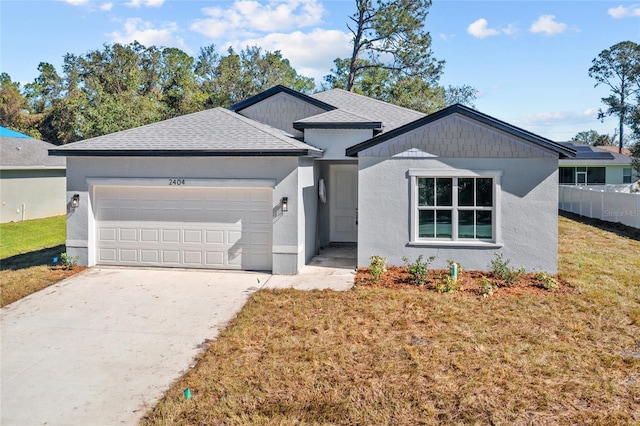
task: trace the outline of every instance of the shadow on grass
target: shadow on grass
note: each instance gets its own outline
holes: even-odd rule
[[[569,219],[607,231],[617,234],[617,235],[635,240],[640,242],[640,229],[632,227],[619,223],[610,222],[584,216],[564,211],[559,210],[559,215]]]
[[[17,270],[24,269],[35,266],[46,265],[52,265],[54,264],[53,260],[55,257],[60,258],[60,254],[66,251],[66,245],[60,245],[58,246],[52,247],[13,256],[0,260],[0,270]]]

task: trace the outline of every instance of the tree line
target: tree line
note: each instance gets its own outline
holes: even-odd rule
[[[256,46],[246,48],[238,52],[231,48],[220,54],[215,45],[204,46],[194,58],[178,48],[147,47],[137,42],[129,44],[107,44],[81,55],[66,53],[60,72],[51,63],[40,62],[37,79],[21,88],[6,72],[0,75],[0,123],[4,126],[56,144],[63,144],[135,127],[213,107],[227,107],[278,84],[306,93],[334,88],[340,88],[427,113],[433,112],[453,103],[464,103],[472,106],[478,90],[467,85],[442,87],[439,83],[445,63],[433,57],[430,35],[425,25],[431,0],[354,0],[356,10],[349,18],[348,28],[352,35],[352,53],[350,58],[335,58],[334,67],[318,87],[313,79],[299,74],[279,51],[268,51]]]

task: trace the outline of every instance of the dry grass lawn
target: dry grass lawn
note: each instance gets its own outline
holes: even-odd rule
[[[640,241],[560,217],[560,275],[579,290],[573,294],[551,292],[510,297],[480,297],[463,294],[443,295],[432,292],[363,287],[346,292],[262,291],[256,292],[227,330],[208,345],[197,365],[173,385],[160,404],[143,420],[143,424],[228,425],[255,424],[391,424],[406,425],[429,424],[640,424]],[[190,388],[192,398],[185,399],[183,389]]]

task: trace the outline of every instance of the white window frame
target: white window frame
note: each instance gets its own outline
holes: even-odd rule
[[[478,246],[490,248],[498,248],[503,246],[501,235],[501,183],[502,171],[484,170],[439,170],[411,169],[407,173],[410,181],[410,240],[408,244],[412,246]],[[466,210],[470,208],[458,206],[458,187],[456,178],[493,178],[494,185],[493,190],[492,227],[492,240],[464,239],[458,239],[458,210]],[[419,197],[418,190],[418,178],[454,178],[452,193],[452,238],[443,239],[433,238],[419,238],[418,213],[419,209],[418,202]]]

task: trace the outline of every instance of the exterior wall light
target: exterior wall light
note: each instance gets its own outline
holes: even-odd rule
[[[74,208],[74,209],[79,207],[80,202],[80,198],[79,194],[74,194],[71,200],[71,207]]]
[[[288,197],[282,197],[281,201],[282,211],[283,212],[288,212]]]

